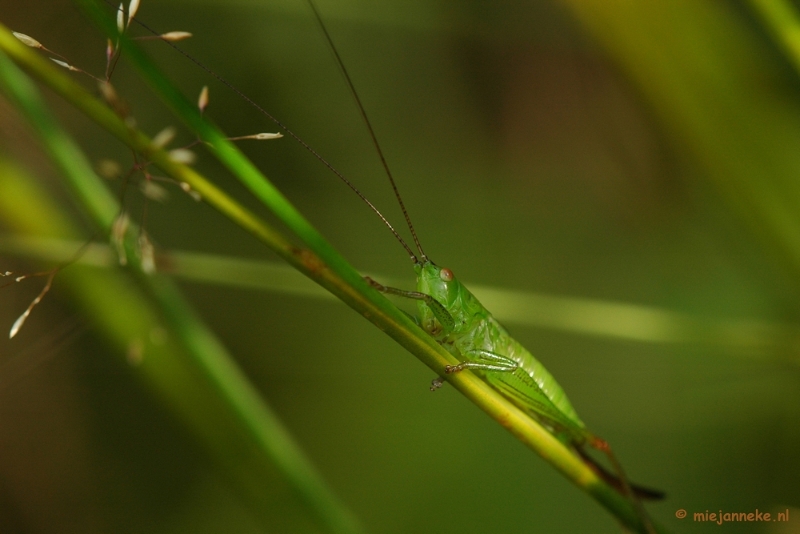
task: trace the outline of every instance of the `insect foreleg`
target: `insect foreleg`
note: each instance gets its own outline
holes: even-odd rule
[[[446,366],[446,373],[455,373],[467,369],[485,371],[514,372],[519,366],[515,361],[507,357],[492,352],[479,349],[474,349],[461,353],[466,357],[472,358],[468,361],[465,361],[455,366]]]
[[[415,291],[411,291],[385,286],[367,276],[363,278],[374,288],[382,293],[391,294],[407,298],[424,301],[426,305],[430,308],[436,318],[441,324],[445,331],[449,332],[453,330],[455,326],[455,322],[450,314],[444,306],[431,296],[427,294]]]
[[[424,301],[429,307],[438,321],[447,332],[452,331],[455,325],[453,318],[443,305],[429,295],[420,292],[403,290],[382,285],[369,277],[364,277],[367,282],[374,288],[379,291],[386,294],[391,294],[407,298]],[[438,377],[431,382],[430,391],[435,391],[443,386],[445,380],[441,377]],[[415,317],[411,316],[415,323],[420,324],[419,320]],[[447,366],[448,369],[453,366]]]

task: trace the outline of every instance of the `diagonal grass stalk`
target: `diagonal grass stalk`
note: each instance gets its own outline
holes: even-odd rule
[[[270,463],[275,464],[326,530],[343,534],[361,532],[357,522],[331,491],[213,333],[204,325],[168,277],[146,275],[137,259],[135,248],[135,229],[131,228],[125,243],[130,274],[150,298],[146,299],[115,272],[99,273],[78,269],[64,273],[73,295],[123,356],[131,351],[131,342],[136,345],[138,373],[178,414],[216,455],[232,477],[258,505],[259,494],[257,473]],[[39,97],[36,88],[4,55],[0,54],[0,78],[3,88],[28,118],[42,143],[92,217],[95,225],[107,233],[119,208],[104,186],[96,177],[82,152],[52,118]],[[0,183],[0,206],[10,225],[25,233],[72,237],[79,234],[75,228],[29,179],[7,168]],[[170,333],[165,342],[153,341],[150,333],[159,331],[165,323]]]
[[[171,161],[166,153],[153,147],[149,139],[124,124],[115,114],[53,67],[17,42],[4,30],[0,30],[0,47],[31,73],[79,108],[89,117],[161,168],[169,177],[189,183],[209,203],[244,229],[254,234],[301,272],[331,292],[392,337],[437,373],[443,375],[444,365],[456,363],[450,355],[423,332],[404,314],[381,295],[367,286],[361,277],[283,197],[239,151],[225,140],[226,136],[204,120],[192,105],[158,72],[144,55],[122,36],[121,40],[125,54],[140,70],[156,91],[200,137],[214,147],[213,153],[266,205],[301,239],[307,248],[296,247],[285,237],[268,226],[191,169]],[[461,373],[447,378],[457,389],[604,506],[622,522],[636,529],[640,529],[639,521],[628,502],[604,483],[581,461],[548,432],[471,373]],[[109,34],[115,34],[113,23],[91,2],[82,2]],[[90,205],[92,198],[83,198]]]
[[[737,320],[696,316],[664,308],[623,302],[559,296],[513,290],[506,288],[470,284],[471,291],[492,310],[493,316],[504,323],[567,332],[598,338],[663,345],[696,344],[711,347],[725,347],[733,351],[732,356],[798,363],[794,348],[800,333],[794,324],[750,319]],[[334,296],[287,265],[271,261],[255,260],[180,250],[159,250],[156,256],[158,271],[185,280],[205,284],[257,290],[316,299],[335,300]],[[83,244],[79,241],[47,238],[0,236],[0,252],[52,263],[65,263],[74,257],[74,251]],[[111,268],[117,266],[117,258],[110,245],[93,243],[76,262],[97,267]],[[407,279],[393,279],[377,273],[364,273],[395,287],[405,287],[414,282]]]

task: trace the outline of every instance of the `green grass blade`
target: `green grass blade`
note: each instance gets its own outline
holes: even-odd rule
[[[794,324],[750,319],[737,320],[696,316],[658,307],[603,300],[559,296],[470,284],[471,291],[492,310],[495,317],[505,324],[556,330],[605,339],[632,341],[651,344],[693,344],[730,349],[738,357],[799,363],[794,348],[800,332]],[[286,265],[277,262],[253,260],[179,250],[159,251],[156,260],[159,271],[188,281],[333,301],[334,296]],[[0,251],[23,257],[56,263],[68,262],[82,243],[55,239],[6,236],[0,235]],[[108,268],[116,265],[116,257],[110,246],[96,243],[91,245],[78,262],[82,264]],[[378,273],[366,273],[371,277],[394,287],[408,287],[412,280],[394,280]]]
[[[749,0],[750,5],[756,11],[779,44],[797,72],[800,74],[800,14],[794,5],[784,0]]]
[[[675,145],[685,150],[699,170],[698,177],[709,181],[735,214],[761,243],[765,252],[793,276],[795,294],[800,287],[800,197],[796,186],[800,155],[796,149],[800,141],[800,127],[796,119],[797,105],[783,98],[776,98],[776,87],[762,81],[771,79],[763,47],[739,12],[722,3],[703,0],[670,3],[611,0],[561,0],[639,90]],[[780,20],[780,31],[788,32],[792,22],[784,16],[791,11],[780,7],[782,2],[752,2],[774,22]]]
[[[266,465],[263,459],[254,458],[245,451],[251,446],[275,464],[320,521],[330,532],[353,533],[361,531],[353,517],[333,494],[280,422],[237,366],[227,351],[196,315],[167,277],[146,275],[134,261],[128,269],[158,304],[158,313],[131,288],[126,288],[114,272],[98,279],[82,270],[68,276],[74,295],[101,324],[113,343],[123,348],[134,339],[148,339],[144,333],[154,330],[163,316],[180,347],[174,347],[172,342],[162,347],[150,341],[142,350],[145,359],[137,369],[197,432],[230,470],[253,485],[251,468]],[[52,118],[39,96],[36,88],[4,54],[0,53],[0,79],[6,92],[28,118],[43,144],[99,228],[107,234],[119,207],[95,174],[82,152]],[[43,201],[47,196],[10,172],[4,174],[1,196],[6,206],[5,213],[12,213],[10,206],[24,207],[11,222],[16,227],[39,234],[77,235],[70,223],[57,214],[57,209]],[[210,390],[222,406],[223,419],[235,422],[234,428],[206,415],[220,410],[209,410],[203,390]],[[239,451],[231,451],[229,432],[244,437],[250,445],[234,447]],[[233,458],[250,458],[243,469]],[[185,352],[189,359],[180,358],[179,352]]]
[[[33,54],[0,29],[0,47],[39,78],[124,142],[158,165],[166,174],[178,180],[187,182],[200,192],[208,203],[261,239],[297,269],[338,297],[389,335],[437,373],[444,376],[444,366],[457,363],[450,355],[393,304],[368,286],[357,272],[296,212],[259,171],[225,140],[226,136],[202,119],[192,104],[178,93],[137,48],[123,39],[125,53],[183,120],[215,148],[214,152],[289,227],[302,239],[308,249],[295,247],[194,172],[171,161],[166,154],[152,148],[147,138],[124,125],[115,115],[74,84],[64,75]],[[642,527],[629,502],[599,479],[596,474],[550,433],[503,397],[474,374],[466,372],[446,376],[449,382],[474,403],[601,504],[623,523],[640,531]],[[96,9],[93,2],[83,2],[108,32],[115,32],[113,22]]]

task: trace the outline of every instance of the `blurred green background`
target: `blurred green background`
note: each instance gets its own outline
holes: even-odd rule
[[[690,337],[660,331],[658,342],[628,340],[554,322],[536,327],[504,310],[509,329],[559,380],[590,429],[610,442],[633,480],[666,491],[668,498],[647,508],[672,532],[694,532],[693,511],[792,511],[790,523],[722,525],[726,532],[800,533],[800,390],[798,386],[800,244],[800,79],[749,2],[670,1],[638,6],[623,1],[319,1],[319,8],[364,102],[428,255],[467,282],[518,292],[651,307],[684,318],[697,327]],[[337,493],[370,532],[619,532],[610,516],[451,388],[427,392],[432,373],[367,322],[336,301],[183,281],[182,288]],[[14,340],[0,340],[0,532],[315,532],[319,529],[279,475],[263,480],[263,499],[256,507],[94,329],[63,291],[56,285]],[[195,36],[180,46],[277,116],[354,182],[398,225],[402,221],[365,129],[311,13],[303,1],[144,1],[138,18],[159,31],[186,30]],[[370,211],[300,146],[287,139],[240,146],[357,269],[413,285],[411,266],[402,250]],[[262,260],[276,257],[216,212],[173,189],[168,203],[149,203],[145,226],[159,247]],[[105,41],[70,2],[49,0],[0,1],[0,22],[36,38],[82,68],[102,75]],[[169,48],[154,42],[146,48],[192,99],[208,84],[212,100],[207,112],[230,136],[276,129],[228,89]],[[0,156],[17,162],[77,219],[85,222],[18,113],[0,99]],[[122,59],[112,79],[143,130],[152,134],[176,122]],[[52,106],[92,159],[113,158],[129,166],[131,152],[53,96]],[[7,329],[41,289],[41,280],[5,287],[0,294],[0,328]],[[196,165],[245,204],[264,212],[207,154]],[[37,264],[0,254],[0,271],[36,271]],[[141,223],[142,201],[131,187],[128,207]],[[756,335],[719,337],[709,324]],[[646,330],[652,325],[634,315],[629,330]],[[581,324],[607,321],[601,311]],[[184,130],[176,144],[192,142]]]

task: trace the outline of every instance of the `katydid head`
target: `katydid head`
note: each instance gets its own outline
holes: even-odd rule
[[[457,331],[466,325],[470,325],[470,318],[481,313],[484,309],[474,296],[456,278],[451,269],[443,268],[426,259],[416,264],[415,269],[417,276],[417,291],[430,296],[447,312],[449,325],[443,324],[442,313],[433,308],[425,301],[419,301],[419,308],[423,328],[434,336],[443,330],[450,331]]]
[[[455,285],[456,278],[452,271],[444,267],[440,267],[427,258],[425,260],[417,262],[414,266],[414,270],[417,274],[417,288],[420,292],[428,294],[435,298],[438,296],[445,296],[450,288]]]
[[[455,280],[453,273],[448,269],[439,267],[428,259],[415,262],[415,269],[417,276],[417,291],[433,298],[443,310],[437,311],[432,304],[422,300],[418,302],[421,324],[424,329],[435,337],[445,330],[450,331],[454,327],[452,312],[457,310],[458,306],[453,306],[458,300],[458,284]],[[448,326],[441,324],[445,320],[445,316],[449,316],[450,321]]]
[[[450,309],[452,305],[458,297],[458,289],[459,283],[450,269],[443,268],[426,259],[415,264],[415,270],[417,274],[417,291],[431,296],[443,305],[445,308]]]

